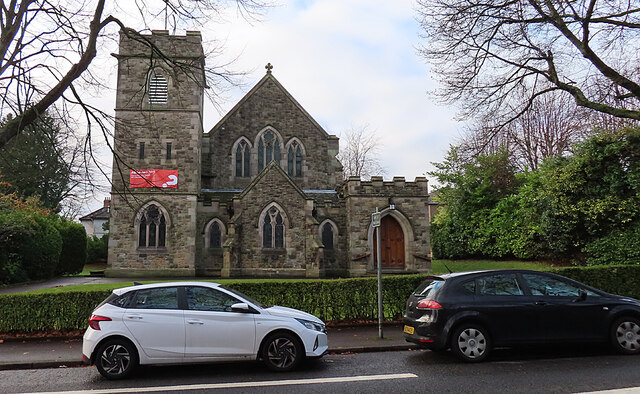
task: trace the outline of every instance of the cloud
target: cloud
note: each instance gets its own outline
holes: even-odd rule
[[[426,92],[435,88],[426,66],[416,53],[419,37],[412,1],[317,0],[288,4],[270,10],[265,21],[251,25],[240,19],[230,18],[227,24],[216,24],[215,30],[226,37],[227,54],[235,55],[241,53],[238,64],[243,69],[253,70],[247,78],[251,86],[258,81],[264,73],[263,65],[270,61],[274,66],[273,73],[284,86],[329,133],[338,135],[352,126],[366,124],[376,131],[383,146],[382,160],[390,176],[405,176],[408,180],[422,175],[431,168],[428,162],[441,161],[457,128],[453,110],[435,104]],[[224,110],[230,109],[250,87],[243,90],[237,89],[231,92],[231,101],[223,105]],[[205,130],[213,126],[222,115],[207,110]]]

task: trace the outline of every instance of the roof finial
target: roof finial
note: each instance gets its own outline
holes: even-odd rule
[[[266,64],[265,69],[268,71],[265,73],[270,74],[271,74],[271,70],[273,69],[273,65],[272,67],[271,63],[267,63],[267,66]]]

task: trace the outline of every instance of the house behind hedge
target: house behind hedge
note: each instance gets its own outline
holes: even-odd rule
[[[430,252],[427,180],[421,176],[410,182],[399,176],[388,182],[375,176],[366,182],[355,176],[343,181],[342,165],[337,159],[339,139],[322,128],[276,79],[269,64],[264,76],[211,130],[203,131],[204,59],[200,32],[187,32],[186,36],[171,36],[164,30],[144,36],[168,57],[155,56],[147,47],[121,34],[118,62],[118,77],[111,200],[108,275],[145,275],[248,277],[312,277],[363,276],[376,271],[374,233],[370,217],[377,207],[381,210],[382,268],[389,272],[426,272],[430,264]]]

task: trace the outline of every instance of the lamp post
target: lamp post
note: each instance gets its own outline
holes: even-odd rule
[[[378,308],[378,320],[379,338],[383,339],[383,329],[382,325],[383,317],[383,309],[382,286],[381,250],[381,233],[380,229],[381,221],[381,214],[377,206],[375,211],[372,215],[372,225],[376,234],[376,256],[377,266]],[[393,210],[396,208],[392,198],[390,196],[389,201],[389,210]]]

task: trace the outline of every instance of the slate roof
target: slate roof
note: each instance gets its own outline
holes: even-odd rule
[[[86,220],[86,221],[99,219],[109,220],[110,217],[109,212],[109,207],[103,207],[99,209],[84,216],[79,219],[81,221]]]

